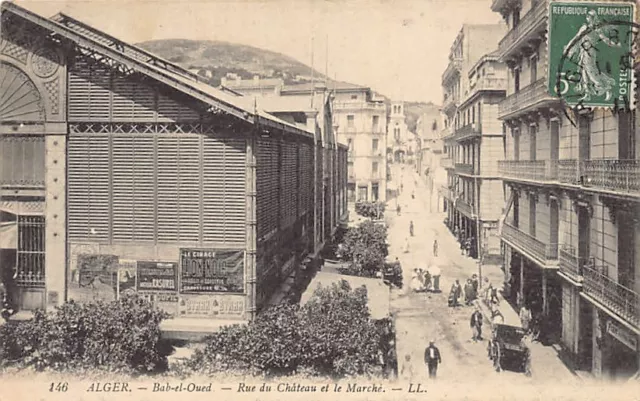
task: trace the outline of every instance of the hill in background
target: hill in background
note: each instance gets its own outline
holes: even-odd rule
[[[140,47],[170,61],[195,72],[208,80],[210,85],[219,86],[222,78],[231,72],[244,79],[251,79],[256,75],[262,78],[282,78],[285,84],[311,82],[313,78],[326,79],[324,75],[295,59],[279,53],[250,46],[220,41],[192,40],[183,39],[151,40],[136,45]],[[407,102],[405,108],[406,119],[409,130],[415,132],[417,119],[426,107],[428,103],[418,102]]]

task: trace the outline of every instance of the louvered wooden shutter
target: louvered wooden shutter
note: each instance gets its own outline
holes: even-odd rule
[[[73,240],[86,240],[87,238],[97,240],[107,240],[109,236],[109,170],[110,166],[109,153],[109,136],[101,134],[82,135],[78,134],[70,134],[68,144],[68,216],[69,238]]]
[[[158,96],[157,112],[158,110],[158,122],[199,121],[200,117],[197,112],[181,103],[169,97],[165,93],[160,93]]]
[[[174,242],[178,240],[179,203],[178,196],[179,189],[178,178],[178,145],[179,139],[177,135],[163,135],[157,137],[157,208],[158,242]]]
[[[110,87],[110,72],[106,67],[95,64],[90,64],[83,60],[77,60],[73,66],[69,69],[69,80],[68,113],[69,121],[80,121],[84,122],[95,121],[108,121],[110,117],[110,102],[111,98]]]
[[[269,139],[262,139],[257,141],[257,162],[256,173],[257,179],[256,183],[257,199],[257,225],[258,237],[262,237],[278,227],[278,188],[279,184],[278,167],[278,144]]]
[[[179,210],[179,228],[180,241],[195,242],[199,241],[200,237],[200,192],[201,188],[200,171],[200,135],[185,134],[179,137],[178,168],[178,180],[179,190],[178,194]]]
[[[244,140],[230,139],[221,140],[216,138],[204,137],[203,172],[204,172],[203,187],[203,240],[209,242],[242,242],[245,238],[245,222],[246,218],[245,203],[245,196],[246,146]]]

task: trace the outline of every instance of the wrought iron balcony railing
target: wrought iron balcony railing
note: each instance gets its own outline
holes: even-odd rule
[[[485,76],[479,78],[474,82],[470,84],[470,93],[482,90],[506,90],[507,86],[507,81],[506,77],[493,77]]]
[[[457,95],[451,94],[446,94],[443,100],[443,111],[446,111],[450,109],[455,109],[457,106],[459,102],[459,98]]]
[[[596,267],[589,267],[585,266],[583,269],[584,282],[582,287],[586,294],[602,304],[621,317],[636,327],[640,327],[640,298],[639,294],[613,280],[603,273]]]
[[[460,73],[460,72],[462,68],[462,58],[452,58],[454,59],[450,59],[449,63],[442,76],[442,82],[444,83],[448,81],[455,73]]]
[[[640,160],[588,160],[583,162],[581,166],[582,184],[587,187],[594,187],[606,190],[617,191],[635,194],[640,194]]]
[[[556,261],[558,258],[558,244],[546,243],[543,242],[531,235],[508,223],[504,223],[502,230],[502,238],[506,241],[510,243],[521,251],[529,255],[544,265],[548,264],[551,261]]]
[[[557,168],[558,174],[557,178],[559,182],[573,185],[578,184],[580,180],[579,171],[579,164],[577,160],[573,159],[565,159],[563,160],[558,160],[557,163],[558,167]]]
[[[511,29],[499,43],[499,50],[502,56],[507,56],[512,52],[520,47],[520,45],[524,43],[535,35],[538,30],[544,29],[547,18],[547,0],[539,0],[539,2],[530,9],[525,15],[520,18],[518,25]]]
[[[582,269],[577,256],[577,250],[573,247],[569,245],[562,245],[559,250],[559,270],[580,283],[582,280]]]
[[[474,175],[475,173],[475,169],[473,164],[461,163],[455,163],[455,169],[456,173],[461,174],[470,175]]]
[[[527,86],[519,91],[508,96],[499,104],[499,117],[502,118],[514,114],[518,114],[526,112],[530,107],[544,103],[554,103],[560,100],[556,97],[552,96],[548,94],[546,84],[546,78],[537,81]]]
[[[555,180],[557,176],[557,161],[551,160],[504,160],[498,162],[498,169],[499,173],[503,178],[508,179],[525,180],[541,182],[550,182]]]
[[[455,140],[459,141],[482,135],[481,125],[476,123],[472,123],[466,125],[461,128],[456,130],[453,136]]]

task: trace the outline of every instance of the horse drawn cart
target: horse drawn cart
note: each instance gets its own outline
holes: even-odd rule
[[[528,346],[525,342],[525,331],[520,327],[503,324],[494,324],[491,338],[488,342],[488,347],[487,349],[489,358],[493,361],[493,366],[498,372],[504,369],[504,367],[511,367],[516,370],[524,372],[528,377],[531,373],[531,365],[530,350]]]

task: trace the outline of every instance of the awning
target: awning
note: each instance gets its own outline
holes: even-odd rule
[[[17,249],[17,240],[18,228],[17,224],[14,220],[13,222],[0,222],[0,249]]]

